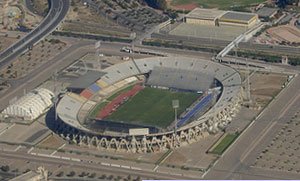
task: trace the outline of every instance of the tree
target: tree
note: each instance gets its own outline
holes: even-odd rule
[[[1,170],[4,172],[8,172],[10,169],[11,168],[7,165],[3,166],[2,165]]]
[[[157,9],[166,10],[167,8],[167,4],[165,0],[145,0],[145,1],[149,6],[154,8]]]

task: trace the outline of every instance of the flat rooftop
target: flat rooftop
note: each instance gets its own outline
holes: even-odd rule
[[[214,9],[206,9],[200,8],[196,8],[193,10],[184,17],[190,18],[205,19],[210,20],[208,19],[212,19],[212,20],[221,16],[225,13],[227,12],[225,11]]]
[[[95,82],[99,79],[104,75],[106,74],[105,72],[93,71],[90,70],[86,72],[87,73],[83,75],[71,82],[71,85],[67,87],[69,88],[78,89],[84,89],[86,88]]]
[[[257,15],[253,13],[239,12],[233,11],[229,11],[223,15],[220,19],[221,20],[231,20],[244,21],[248,22],[249,21],[254,17]]]
[[[264,7],[260,9],[256,12],[260,17],[270,17],[271,16],[279,10],[275,8]]]

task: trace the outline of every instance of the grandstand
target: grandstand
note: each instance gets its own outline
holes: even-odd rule
[[[167,147],[176,147],[186,143],[192,142],[202,137],[205,132],[213,133],[227,125],[238,109],[241,96],[241,79],[239,74],[233,69],[215,62],[195,58],[179,57],[166,57],[162,58],[154,57],[128,61],[109,67],[104,70],[105,74],[100,77],[89,85],[87,85],[85,90],[89,90],[92,95],[88,96],[79,94],[80,99],[76,98],[72,94],[68,93],[60,100],[57,109],[58,116],[61,119],[64,132],[60,134],[73,142],[82,145],[93,145],[99,148],[120,150],[123,149],[135,152],[145,152],[158,150],[162,150]],[[81,115],[90,111],[100,103],[94,104],[90,102],[90,98],[99,97],[98,100],[105,100],[130,84],[144,80],[148,85],[157,85],[172,88],[197,91],[202,90],[205,94],[199,99],[180,116],[178,123],[179,126],[176,133],[172,130],[158,130],[152,126],[147,127],[152,129],[147,136],[143,135],[130,136],[128,130],[132,128],[144,128],[146,125],[106,121],[108,120],[97,121],[93,120],[89,120],[81,121],[88,116]],[[127,128],[126,131],[118,129],[123,126]],[[217,82],[217,88],[209,89],[216,86],[211,86]],[[145,75],[150,75],[149,79],[145,80]],[[162,78],[167,75],[168,78]],[[67,129],[69,132],[65,133]]]
[[[154,67],[152,71],[150,72],[150,76],[146,83],[148,85],[154,86],[158,86],[183,90],[188,90],[197,92],[198,91],[206,91],[213,86],[214,81],[214,77],[204,73],[192,70],[178,69],[172,68],[158,67]]]

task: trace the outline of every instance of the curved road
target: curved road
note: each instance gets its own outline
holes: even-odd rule
[[[5,65],[9,64],[12,61],[18,56],[24,52],[25,52],[53,31],[54,31],[59,24],[65,17],[69,9],[69,0],[49,0],[49,12],[45,18],[39,25],[38,27],[37,27],[24,37],[20,40],[2,52],[0,54],[0,68]]]

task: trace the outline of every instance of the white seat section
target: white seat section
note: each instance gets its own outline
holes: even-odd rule
[[[66,94],[59,102],[59,103],[56,110],[59,117],[62,120],[67,124],[72,127],[74,127],[81,130],[88,131],[90,131],[81,125],[78,120],[77,117],[79,111],[83,103],[71,97],[70,95]]]

